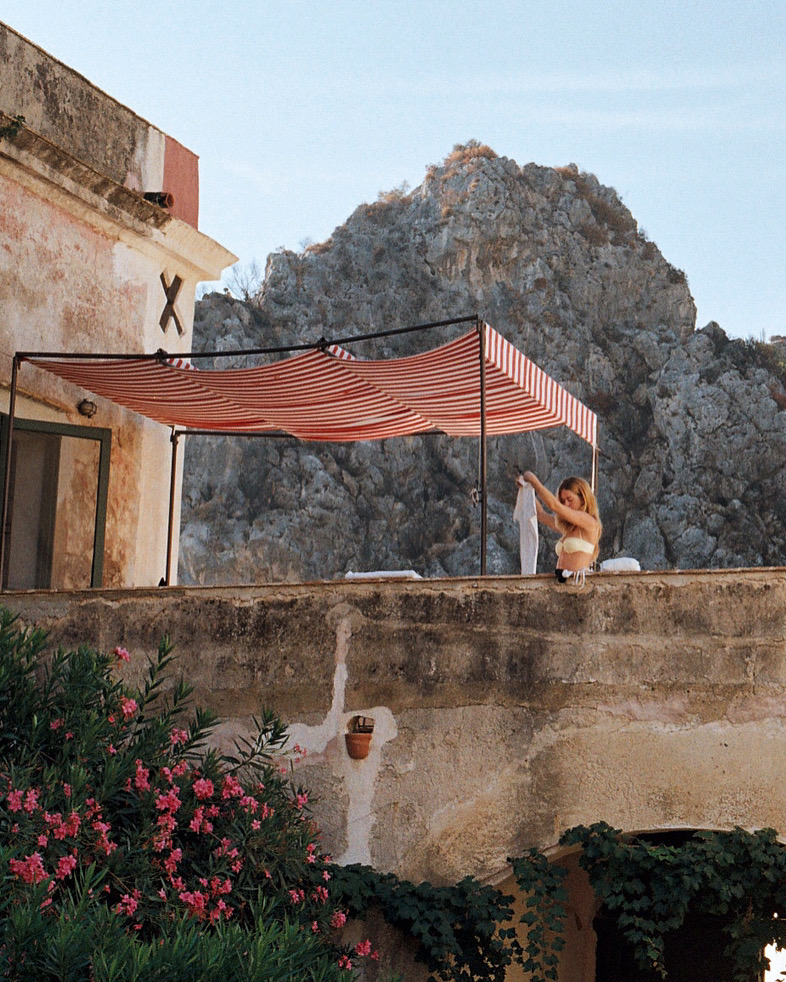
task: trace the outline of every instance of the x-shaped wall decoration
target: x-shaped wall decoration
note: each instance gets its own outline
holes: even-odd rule
[[[175,302],[183,282],[179,276],[175,275],[170,285],[168,284],[164,273],[162,271],[160,278],[166,297],[167,302],[162,312],[159,323],[163,332],[167,331],[169,320],[173,319],[179,336],[183,335],[185,331],[180,321],[175,308]]]

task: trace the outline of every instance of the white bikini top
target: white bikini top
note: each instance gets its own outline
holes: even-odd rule
[[[594,554],[596,546],[593,544],[577,536],[568,536],[558,541],[555,546],[555,550],[558,557],[564,552],[571,553],[582,552],[590,555]]]

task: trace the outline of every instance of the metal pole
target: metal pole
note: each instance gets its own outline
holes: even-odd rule
[[[593,443],[592,448],[592,460],[591,483],[591,489],[594,495],[597,497],[598,482],[598,450],[597,443]]]
[[[9,398],[9,409],[4,479],[3,484],[0,535],[0,592],[5,591],[5,570],[8,536],[8,515],[9,493],[11,474],[12,443],[13,439],[18,365],[18,355],[15,354],[12,361],[12,367]]]
[[[180,433],[173,428],[171,434],[172,451],[171,468],[168,525],[166,563],[166,571],[163,586],[171,586],[171,564],[173,548],[176,478],[178,444]]]
[[[480,485],[481,523],[480,576],[486,576],[487,531],[487,464],[486,441],[486,384],[485,361],[485,325],[479,316],[476,325],[479,337],[480,377],[480,413],[481,417],[480,436]]]

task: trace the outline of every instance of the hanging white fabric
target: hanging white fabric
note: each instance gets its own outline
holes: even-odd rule
[[[534,489],[531,484],[526,483],[519,487],[516,503],[513,514],[514,520],[518,522],[520,527],[520,559],[522,575],[531,575],[536,573],[538,548],[538,525]]]

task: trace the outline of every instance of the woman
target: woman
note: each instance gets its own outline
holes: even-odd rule
[[[562,535],[556,545],[557,560],[555,574],[560,582],[565,582],[569,574],[588,569],[598,556],[598,545],[602,530],[596,498],[587,482],[583,478],[569,477],[560,484],[556,496],[549,491],[532,472],[527,471],[516,479],[517,484],[530,483],[536,492],[536,510],[539,521]],[[541,500],[551,510],[547,511],[541,504]]]

